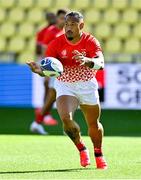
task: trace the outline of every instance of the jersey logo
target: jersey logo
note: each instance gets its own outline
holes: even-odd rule
[[[61,53],[62,57],[63,58],[67,58],[67,52],[65,48]]]

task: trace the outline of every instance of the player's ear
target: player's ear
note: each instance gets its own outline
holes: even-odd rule
[[[80,30],[82,30],[84,26],[84,23],[82,21],[80,24]]]

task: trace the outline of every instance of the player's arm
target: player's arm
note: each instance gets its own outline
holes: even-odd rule
[[[45,57],[55,57],[56,59],[57,55],[57,42],[53,40],[48,46],[48,47],[45,52]],[[33,61],[27,61],[26,63],[30,68],[32,72],[39,74],[39,75],[44,77],[45,76],[39,64]]]
[[[76,50],[72,53],[74,53],[73,59],[77,60],[76,61],[80,62],[80,65],[85,65],[89,67],[90,68],[97,69],[95,70],[103,69],[104,67],[104,57],[101,51],[98,51],[95,57],[89,58],[90,57],[86,57],[81,53]]]

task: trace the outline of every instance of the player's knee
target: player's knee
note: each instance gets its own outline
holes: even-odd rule
[[[66,125],[71,123],[71,118],[69,114],[65,114],[61,116],[61,119],[64,125],[65,123]]]
[[[102,129],[103,129],[102,125],[99,121],[95,121],[97,122],[94,122],[89,125],[89,129],[97,130]]]
[[[94,121],[89,124],[89,128],[98,129],[99,127],[99,122],[98,121]]]

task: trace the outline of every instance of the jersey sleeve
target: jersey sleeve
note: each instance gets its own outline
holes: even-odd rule
[[[42,42],[44,45],[48,45],[53,39],[54,38],[52,33],[51,32],[47,30],[45,34]]]
[[[90,39],[87,45],[88,51],[89,58],[90,57],[92,58],[98,56],[98,53],[103,51],[102,50],[102,49],[98,40],[94,37]]]
[[[54,40],[50,42],[47,47],[45,51],[45,56],[48,57],[52,57],[57,58],[57,44],[55,40]]]
[[[44,38],[44,34],[47,29],[47,27],[46,27],[42,29],[36,33],[36,43],[38,44],[42,44],[43,38]]]

